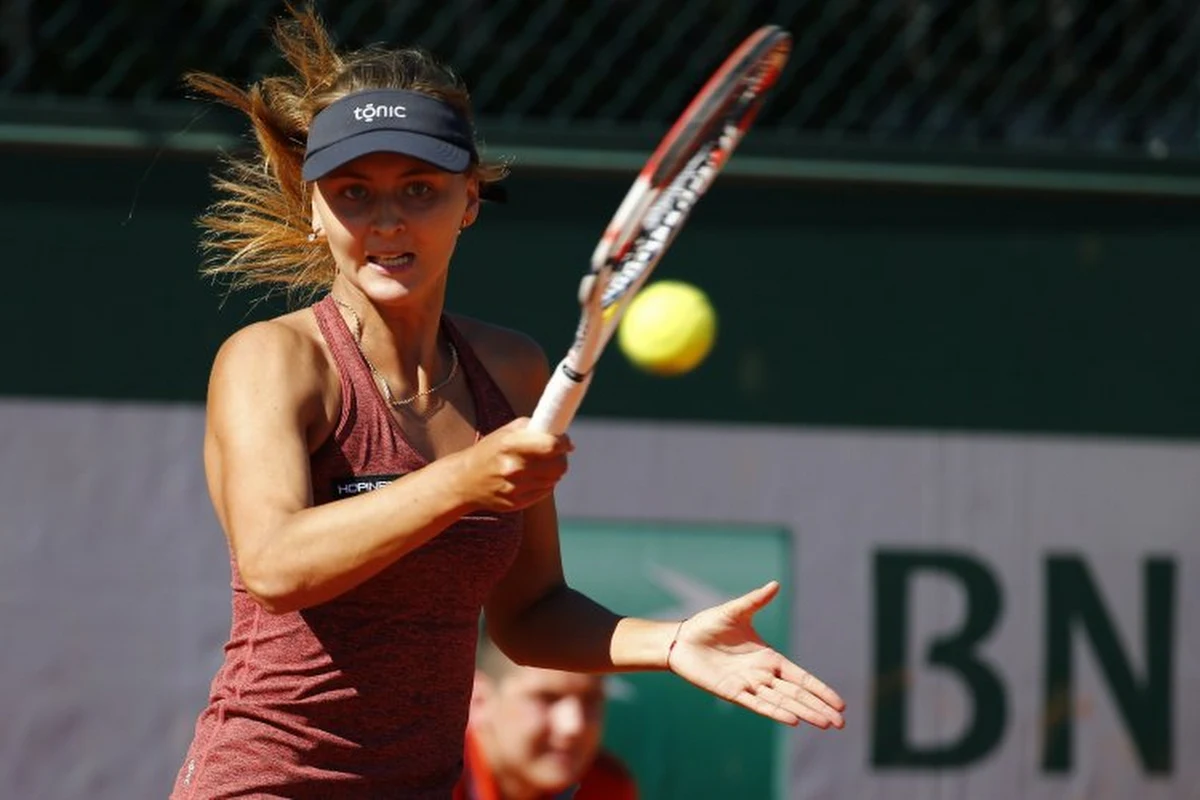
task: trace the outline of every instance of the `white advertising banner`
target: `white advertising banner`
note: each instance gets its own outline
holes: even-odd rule
[[[574,430],[578,449],[558,500],[565,515],[782,525],[793,533],[791,656],[839,690],[849,705],[845,731],[788,733],[788,798],[1200,798],[1200,581],[1200,446],[1009,436],[795,430],[593,421]]]
[[[563,518],[761,527],[791,532],[790,548],[747,547],[749,559],[786,552],[792,563],[731,569],[730,576],[787,575],[785,627],[791,656],[841,691],[849,704],[847,728],[839,732],[780,729],[781,795],[790,798],[1200,798],[1200,581],[1200,445],[1022,436],[838,431],[583,420],[572,431],[578,447],[558,499]],[[6,401],[0,404],[0,628],[5,633],[0,668],[0,797],[133,800],[166,796],[229,630],[226,547],[208,504],[201,463],[202,410],[192,407]],[[658,566],[677,586],[692,586],[683,562]],[[725,536],[720,545],[732,566],[741,556]],[[718,582],[721,594],[739,591],[739,579]]]

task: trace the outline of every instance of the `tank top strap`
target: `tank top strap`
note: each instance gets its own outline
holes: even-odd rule
[[[311,306],[320,330],[333,357],[340,376],[343,399],[358,396],[370,396],[374,386],[374,380],[351,331],[331,295],[328,295]]]
[[[442,315],[442,328],[458,352],[461,367],[470,387],[477,417],[477,428],[480,435],[485,435],[513,420],[516,415],[509,401],[477,355],[466,338],[448,316]]]

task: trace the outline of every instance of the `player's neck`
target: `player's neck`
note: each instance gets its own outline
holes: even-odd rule
[[[355,287],[335,283],[332,293],[336,304],[349,313],[348,323],[360,346],[374,366],[404,386],[419,390],[437,381],[440,375],[446,371],[449,357],[447,344],[441,340],[442,295],[391,306],[374,303]]]

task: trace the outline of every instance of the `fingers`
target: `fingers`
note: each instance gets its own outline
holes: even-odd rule
[[[841,728],[841,724],[835,724],[830,717],[811,707],[778,691],[768,687],[759,687],[757,691],[744,691],[736,698],[737,702],[752,711],[766,717],[791,726],[804,722],[820,729],[827,729],[832,726]]]
[[[506,433],[505,446],[513,452],[531,456],[551,457],[568,454],[574,450],[574,445],[566,433],[558,435],[543,431],[533,430],[528,427],[529,417],[519,417],[501,428]]]
[[[768,604],[776,597],[780,589],[780,584],[773,580],[762,586],[728,602],[726,608],[732,616],[748,616],[756,613]]]
[[[501,457],[502,473],[509,477],[520,480],[528,478],[556,482],[566,473],[569,465],[567,454],[563,452],[551,452],[546,454],[517,451],[509,451]]]
[[[845,709],[845,702],[838,693],[815,676],[790,661],[784,659],[779,670],[780,678],[798,687],[803,691],[809,693],[822,701],[831,709],[839,712]]]
[[[840,729],[846,724],[841,712],[844,708],[844,703],[837,707],[829,703],[818,695],[782,678],[774,677],[764,690],[772,696],[778,695],[782,700],[784,706],[790,709],[803,708],[820,719],[826,720],[828,724]],[[797,711],[798,715],[807,720],[809,718]]]
[[[840,729],[846,725],[842,714],[814,695],[789,682],[767,673],[733,697],[734,701],[757,713],[785,724],[792,725],[804,722],[821,729],[835,728]]]
[[[734,702],[760,715],[784,724],[794,726],[803,720],[823,729],[828,727],[828,720],[805,719],[799,715],[783,708],[768,697],[754,693],[748,690],[744,690],[733,698]]]

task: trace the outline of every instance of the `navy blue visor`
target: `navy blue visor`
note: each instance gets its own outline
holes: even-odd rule
[[[431,96],[406,90],[369,90],[351,94],[337,100],[315,115],[310,126],[302,172],[305,181],[317,180],[355,159],[371,153],[384,152],[396,153],[419,159],[447,172],[462,173],[478,160],[469,123],[463,115],[451,105]]]

